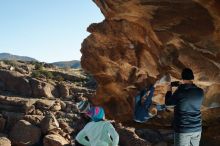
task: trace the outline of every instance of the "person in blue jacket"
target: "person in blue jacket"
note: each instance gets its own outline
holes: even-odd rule
[[[147,90],[146,88],[141,91],[135,98],[135,103],[134,120],[136,122],[143,123],[147,121],[151,118],[152,118],[152,116],[149,112],[150,107],[152,103],[152,96],[153,98],[155,88],[154,85],[150,85],[149,89]]]

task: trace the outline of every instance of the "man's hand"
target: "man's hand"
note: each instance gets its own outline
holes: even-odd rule
[[[180,84],[180,82],[178,81],[173,81],[172,83],[171,81],[171,86],[174,87],[178,87]]]
[[[170,83],[168,83],[167,86],[167,91],[171,91],[172,93],[172,87]]]

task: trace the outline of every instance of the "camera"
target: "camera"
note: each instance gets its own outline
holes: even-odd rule
[[[175,82],[171,82],[171,86],[174,87],[178,87],[180,84],[180,82],[178,81],[173,81]]]

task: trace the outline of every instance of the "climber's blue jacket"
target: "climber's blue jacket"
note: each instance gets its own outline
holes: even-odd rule
[[[135,104],[134,119],[137,122],[145,122],[149,119],[151,118],[151,117],[148,112],[150,107],[152,103],[152,98],[154,93],[154,89],[153,85],[148,89],[150,90],[147,90],[145,89],[140,92],[135,98]],[[141,99],[146,95],[148,91],[151,91],[150,92],[143,104],[141,104]]]

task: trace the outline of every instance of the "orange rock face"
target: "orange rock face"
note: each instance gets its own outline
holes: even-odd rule
[[[217,87],[208,88],[212,85],[220,84],[220,2],[217,0],[177,0],[174,1],[166,0],[93,0],[101,10],[106,19],[102,22],[98,24],[93,24],[88,27],[88,31],[92,34],[84,40],[81,50],[82,54],[81,63],[83,68],[87,71],[93,74],[98,83],[97,93],[97,97],[92,100],[96,105],[102,105],[105,109],[109,117],[121,121],[132,119],[133,113],[133,106],[134,96],[140,88],[154,82],[162,75],[169,72],[173,78],[180,79],[180,72],[184,67],[188,67],[192,68],[195,74],[196,82],[200,84],[207,92],[207,95],[212,96],[216,94],[208,92],[209,88],[213,92],[217,92]],[[164,94],[159,92],[156,94]]]

